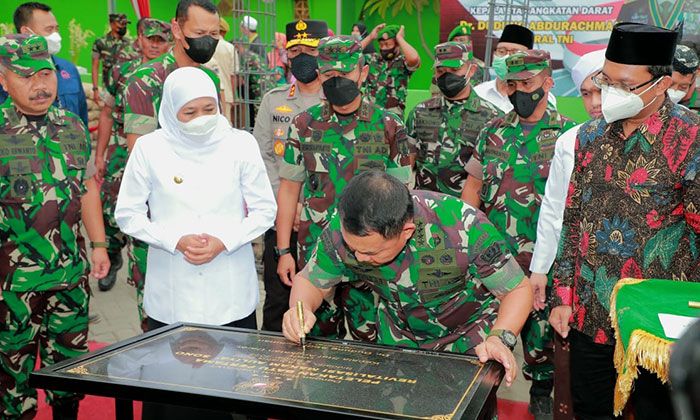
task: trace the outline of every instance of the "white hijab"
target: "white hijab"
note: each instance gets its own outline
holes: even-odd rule
[[[200,162],[205,161],[208,156],[214,155],[221,144],[227,137],[231,138],[233,133],[230,125],[218,108],[218,96],[213,80],[202,70],[195,67],[183,67],[175,70],[166,78],[163,89],[163,94],[158,116],[158,120],[168,142],[179,157]],[[207,136],[194,135],[183,132],[180,126],[181,122],[177,118],[177,114],[184,105],[193,100],[201,97],[210,97],[216,100],[218,117],[216,128]]]

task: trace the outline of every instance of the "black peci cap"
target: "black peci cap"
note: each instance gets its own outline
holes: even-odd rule
[[[509,24],[504,27],[502,34],[498,42],[506,42],[513,43],[525,46],[528,49],[532,49],[534,45],[534,33],[526,27],[518,25],[513,24]]]
[[[615,63],[633,65],[672,65],[676,45],[678,37],[678,32],[646,24],[623,22],[616,24],[613,28],[605,55],[606,59]]]

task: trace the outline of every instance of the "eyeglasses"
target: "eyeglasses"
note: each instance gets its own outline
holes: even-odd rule
[[[510,49],[503,47],[499,47],[495,49],[495,54],[498,56],[502,56],[514,54],[521,51],[522,50],[516,49]]]
[[[653,82],[659,78],[657,77],[653,77],[649,80],[635,86],[631,87],[623,83],[611,83],[607,77],[602,73],[602,69],[593,76],[591,78],[592,81],[597,88],[601,89],[605,86],[621,90],[630,93],[648,84]]]

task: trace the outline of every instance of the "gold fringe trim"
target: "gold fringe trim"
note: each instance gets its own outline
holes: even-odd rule
[[[616,343],[615,354],[615,366],[618,373],[618,377],[616,382],[614,403],[615,415],[621,415],[632,390],[632,386],[638,375],[637,367],[640,366],[656,374],[663,384],[668,381],[670,356],[670,349],[672,342],[655,336],[640,329],[632,331],[626,355],[620,342]]]
[[[633,384],[638,375],[637,367],[640,366],[656,374],[663,383],[668,382],[668,373],[670,358],[670,349],[672,342],[653,335],[640,329],[634,330],[630,336],[627,351],[625,352],[620,335],[616,307],[616,298],[619,290],[622,286],[637,284],[646,280],[628,278],[619,280],[611,294],[610,316],[615,333],[614,364],[618,374],[615,389],[614,405],[615,415],[621,415],[631,393]]]

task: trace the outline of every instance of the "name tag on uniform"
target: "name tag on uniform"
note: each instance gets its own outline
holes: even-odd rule
[[[356,154],[365,154],[388,155],[389,153],[389,145],[385,143],[371,142],[365,143],[360,143],[355,146],[354,150]]]
[[[306,142],[300,144],[302,153],[331,153],[332,149],[332,145],[330,143],[318,142]]]
[[[37,154],[35,145],[32,134],[16,134],[0,139],[0,157],[25,156],[34,156]]]
[[[510,157],[509,153],[493,145],[487,145],[485,150],[485,154],[484,158],[491,156],[495,157],[503,161],[508,161]]]

